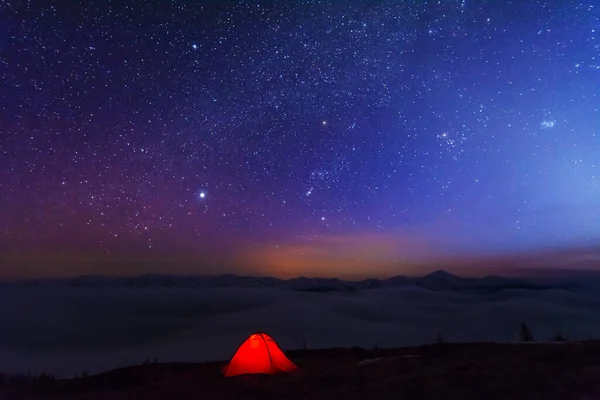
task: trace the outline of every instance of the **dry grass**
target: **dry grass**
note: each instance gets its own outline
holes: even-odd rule
[[[506,399],[583,400],[600,399],[592,394],[600,384],[600,342],[591,341],[576,343],[515,345],[487,344],[442,344],[413,348],[387,349],[371,351],[360,349],[337,349],[288,352],[289,357],[301,368],[298,373],[269,376],[249,376],[225,379],[221,374],[222,363],[184,364],[152,364],[116,370],[93,376],[70,380],[41,379],[37,378],[5,379],[0,382],[0,399],[62,399],[116,400],[145,399],[328,399],[462,399]],[[364,365],[356,365],[359,361],[374,357],[393,357]]]

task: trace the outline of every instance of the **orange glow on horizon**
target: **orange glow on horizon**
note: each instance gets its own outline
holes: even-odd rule
[[[372,234],[362,235],[332,236],[321,236],[302,241],[287,243],[271,243],[256,247],[241,254],[240,263],[244,262],[254,273],[259,272],[266,275],[288,278],[300,276],[338,277],[342,278],[355,277],[370,277],[411,272],[418,263],[440,256],[432,251],[428,244],[414,238]]]
[[[571,269],[597,270],[600,249],[592,248],[550,249],[519,253],[476,254],[470,253],[459,255],[446,252],[432,238],[425,240],[416,235],[357,234],[349,235],[314,236],[308,239],[236,246],[227,253],[177,252],[146,254],[101,254],[97,252],[75,251],[52,251],[45,249],[34,251],[17,251],[0,253],[0,280],[7,281],[26,279],[60,278],[86,275],[129,276],[148,274],[194,275],[213,275],[232,274],[256,276],[269,276],[286,279],[302,276],[311,277],[349,279],[382,278],[399,275],[420,276],[439,269],[464,276],[480,276],[494,274],[521,275],[546,269],[559,269],[569,265]]]

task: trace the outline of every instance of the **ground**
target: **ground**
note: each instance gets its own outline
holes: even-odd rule
[[[80,399],[94,400],[165,399],[338,399],[461,399],[504,399],[585,400],[600,399],[600,340],[574,343],[524,344],[441,344],[420,347],[391,349],[339,349],[292,351],[287,353],[300,369],[296,373],[267,376],[244,376],[233,378],[223,378],[221,371],[226,362],[190,364],[168,363],[153,363],[116,370],[97,375],[68,380],[45,378],[1,378],[0,383],[0,400],[25,399],[47,400]],[[363,362],[377,357],[381,359],[371,362]]]

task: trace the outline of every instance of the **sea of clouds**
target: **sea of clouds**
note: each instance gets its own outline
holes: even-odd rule
[[[140,364],[147,360],[193,362],[228,359],[243,340],[255,331],[268,332],[284,349],[362,346],[367,348],[417,345],[435,342],[439,333],[448,342],[496,341],[513,342],[518,340],[518,328],[522,321],[527,322],[537,340],[548,341],[558,332],[573,340],[600,337],[600,292],[593,287],[502,288],[488,291],[457,290],[454,286],[445,288],[439,284],[449,281],[443,278],[433,289],[412,284],[349,291],[335,290],[324,292],[292,290],[288,287],[177,287],[126,287],[111,285],[88,285],[80,286],[53,284],[20,285],[6,284],[0,286],[0,364],[0,372],[12,374],[47,373],[65,377],[86,372],[92,374],[123,366]]]

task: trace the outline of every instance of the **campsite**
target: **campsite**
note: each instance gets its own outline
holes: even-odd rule
[[[395,277],[379,280],[281,279],[262,277],[219,276],[213,277],[150,276],[128,278],[88,277],[0,284],[0,302],[13,305],[0,311],[0,325],[12,327],[0,333],[0,399],[95,399],[164,398],[172,395],[180,399],[209,398],[366,398],[376,393],[379,398],[393,398],[399,393],[407,399],[466,398],[532,398],[581,400],[595,392],[600,374],[600,353],[598,315],[599,278],[590,275],[569,279],[464,278],[440,270],[422,277]]]
[[[10,400],[14,399],[65,400],[74,398],[92,400],[111,399],[120,400],[141,399],[156,400],[170,398],[188,400],[201,398],[230,399],[390,399],[423,400],[446,399],[526,400],[531,399],[558,400],[595,400],[600,398],[600,362],[600,342],[592,341],[579,343],[505,345],[497,344],[437,344],[419,347],[391,349],[365,349],[357,348],[318,350],[298,350],[285,353],[299,368],[292,372],[273,374],[251,374],[225,378],[222,370],[228,362],[190,363],[154,363],[124,368],[72,380],[56,380],[40,377],[0,381],[0,398]]]
[[[0,0],[0,400],[206,400],[229,399],[600,400],[600,0]]]

